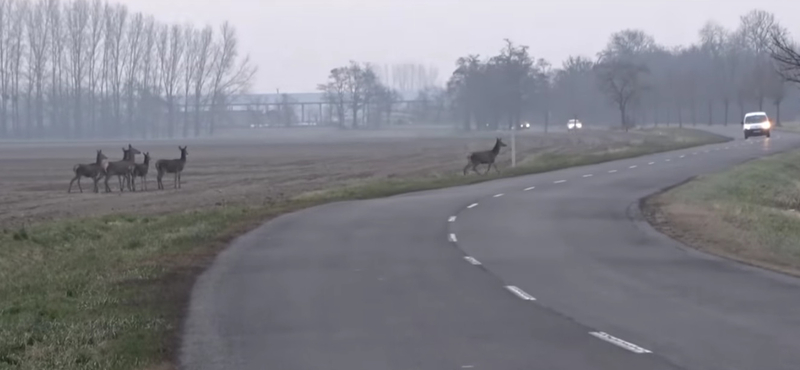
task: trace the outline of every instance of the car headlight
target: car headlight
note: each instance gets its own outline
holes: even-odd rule
[[[528,128],[530,127],[530,124],[529,123],[525,123],[525,127]]]
[[[569,124],[568,125],[568,129],[572,129],[574,126],[575,125],[571,123]]]
[[[762,127],[765,129],[769,129],[771,127],[771,123],[770,121],[766,121],[766,122],[762,124]]]
[[[582,124],[581,123],[577,123],[576,126],[578,128],[582,128]]]

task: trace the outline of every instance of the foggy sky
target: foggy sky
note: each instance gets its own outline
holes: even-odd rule
[[[152,14],[164,22],[191,22],[198,26],[207,23],[217,26],[227,19],[237,28],[242,52],[248,54],[259,67],[253,92],[307,92],[315,91],[316,85],[325,80],[330,69],[354,60],[381,64],[411,62],[438,66],[440,81],[444,81],[452,71],[455,59],[466,54],[491,55],[498,51],[504,38],[529,46],[533,57],[547,59],[556,67],[569,55],[583,54],[591,57],[603,47],[611,33],[626,28],[640,28],[654,36],[659,43],[668,45],[687,44],[696,40],[698,30],[706,20],[713,19],[730,29],[737,25],[739,16],[756,7],[774,13],[779,21],[795,35],[800,35],[800,27],[788,23],[800,19],[800,2],[789,0],[548,0],[218,0],[119,0],[132,10]]]

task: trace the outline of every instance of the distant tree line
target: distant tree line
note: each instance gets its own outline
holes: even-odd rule
[[[419,104],[414,106],[416,116],[424,120],[451,123],[466,129],[495,129],[512,127],[515,122],[526,121],[548,125],[576,117],[589,124],[618,125],[626,129],[638,124],[723,124],[738,123],[745,112],[752,110],[767,110],[779,125],[786,117],[793,120],[800,112],[800,100],[788,98],[799,96],[797,88],[787,82],[800,80],[800,54],[791,54],[794,44],[772,14],[762,10],[753,10],[740,17],[738,28],[730,30],[713,21],[707,22],[698,32],[698,40],[691,45],[674,47],[659,45],[652,36],[641,30],[625,29],[611,35],[605,48],[593,56],[571,56],[555,69],[547,60],[534,58],[527,46],[516,45],[508,39],[497,55],[486,58],[476,55],[460,57],[444,89],[435,85],[417,86]],[[319,86],[330,102],[337,102],[337,113],[369,126],[371,117],[355,118],[354,112],[368,110],[372,101],[382,108],[371,108],[383,112],[390,111],[394,103],[390,80],[375,78],[374,67],[351,62],[351,66],[333,69],[328,83]]]
[[[190,24],[161,24],[152,16],[130,12],[125,6],[98,0],[0,0],[0,138],[87,138],[196,136],[213,131],[230,97],[248,88],[256,70],[247,57],[240,56],[235,29],[227,22],[216,30],[209,25],[199,29]]]

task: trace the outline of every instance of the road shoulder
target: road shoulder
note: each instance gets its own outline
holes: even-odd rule
[[[688,246],[704,252],[743,263],[795,276],[800,276],[800,186],[800,151],[792,151],[745,163],[723,172],[700,177],[650,196],[642,201],[642,213],[647,221],[657,230]]]

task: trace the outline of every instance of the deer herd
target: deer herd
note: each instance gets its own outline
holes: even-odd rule
[[[98,182],[104,180],[105,192],[110,192],[109,179],[113,176],[117,176],[120,192],[124,192],[125,186],[131,191],[136,192],[136,179],[141,178],[141,189],[147,192],[147,178],[151,160],[149,152],[143,153],[129,144],[127,148],[123,147],[123,159],[118,161],[109,161],[101,150],[97,150],[95,162],[86,164],[78,164],[73,167],[74,176],[70,183],[68,193],[72,190],[73,183],[77,182],[79,190],[82,194],[81,178],[88,178],[93,180],[94,192],[99,193]],[[159,191],[165,189],[162,182],[163,174],[168,173],[174,175],[174,189],[181,189],[181,174],[184,168],[188,154],[186,146],[180,147],[180,159],[161,159],[155,162],[155,168],[157,172],[157,183]],[[498,137],[492,150],[472,152],[467,156],[468,162],[463,171],[464,176],[471,167],[473,172],[480,174],[477,170],[478,166],[484,164],[488,166],[483,175],[487,174],[493,166],[498,174],[499,172],[495,160],[499,153],[501,147],[508,146]],[[143,163],[136,163],[135,158],[137,154],[144,154]]]
[[[137,178],[141,178],[141,189],[147,191],[147,177],[150,165],[150,152],[143,153],[129,144],[127,148],[123,147],[123,159],[118,161],[109,161],[106,155],[101,150],[97,150],[95,163],[83,164],[78,164],[73,167],[74,176],[70,183],[68,193],[72,190],[73,183],[77,181],[78,187],[82,194],[81,178],[89,178],[93,180],[95,194],[99,192],[98,182],[104,179],[105,192],[110,192],[109,179],[113,176],[117,177],[120,189],[123,193],[126,185],[129,191],[136,191],[135,183]],[[174,174],[174,189],[181,188],[181,174],[185,166],[188,152],[186,146],[180,147],[180,159],[161,159],[155,162],[155,169],[157,173],[157,181],[158,189],[163,190],[162,178],[165,173]],[[144,154],[143,163],[136,163],[135,159],[137,154]]]

